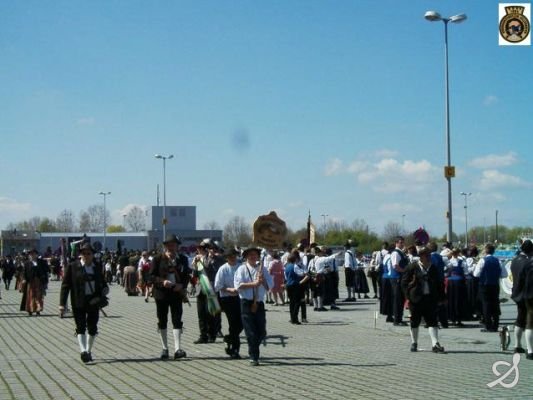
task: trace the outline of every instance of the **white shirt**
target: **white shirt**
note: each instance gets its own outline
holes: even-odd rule
[[[483,256],[476,265],[473,273],[474,277],[480,277],[483,269],[484,268],[485,260]],[[500,277],[505,279],[508,275],[507,270],[504,266],[501,266],[501,272]]]
[[[344,268],[348,268],[352,270],[354,270],[356,269],[356,265],[354,256],[352,252],[353,251],[348,250],[345,252],[344,263]]]
[[[254,292],[256,295],[256,301],[264,301],[264,297],[267,289],[265,289],[264,285],[254,288],[242,288],[240,287],[242,283],[247,283],[255,281],[260,269],[262,270],[264,281],[268,289],[273,288],[273,281],[271,276],[268,272],[266,268],[261,268],[258,266],[252,266],[245,262],[238,267],[235,273],[234,280],[234,286],[239,292],[239,296],[241,299],[252,300],[254,299]]]
[[[216,274],[214,284],[214,290],[219,292],[220,297],[232,297],[237,296],[227,292],[221,289],[235,288],[235,284],[234,280],[235,274],[239,266],[237,263],[233,266],[228,263],[226,263],[220,267]]]

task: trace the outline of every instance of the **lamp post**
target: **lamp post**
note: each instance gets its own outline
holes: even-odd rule
[[[165,156],[158,154],[156,154],[155,157],[157,159],[162,159],[163,161],[163,217],[162,221],[163,231],[163,240],[165,240],[166,236],[166,222],[167,224],[166,215],[166,161],[167,159],[171,159],[175,156],[171,155]]]
[[[103,250],[105,253],[106,247],[106,231],[107,227],[106,214],[106,197],[112,193],[110,192],[105,192],[101,191],[100,193],[99,191],[99,195],[102,195],[104,199],[104,214],[103,218],[104,222],[103,233]]]
[[[402,235],[404,234],[405,230],[404,226],[405,216],[407,215],[403,214],[402,215]]]
[[[469,192],[468,193],[464,192],[461,192],[460,195],[464,196],[465,206],[464,204],[465,216],[465,246],[467,249],[468,245],[468,225],[467,200],[468,196],[470,196],[473,194]]]
[[[126,226],[126,220],[127,214],[122,214],[123,218],[123,225],[124,231],[127,231]]]
[[[455,176],[455,169],[451,164],[450,137],[449,94],[448,60],[448,22],[459,23],[467,19],[466,14],[460,14],[445,18],[441,16],[438,12],[432,11],[426,11],[424,18],[430,22],[441,21],[444,23],[444,34],[445,56],[445,124],[446,136],[447,158],[447,165],[445,168],[445,178],[447,179],[448,193],[448,208],[447,212],[448,224],[447,241],[452,242],[452,197],[451,178]]]
[[[328,217],[328,214],[321,214],[321,215],[323,218],[323,229],[324,239],[326,235],[326,217]]]

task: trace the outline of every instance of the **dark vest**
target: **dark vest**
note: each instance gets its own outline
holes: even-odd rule
[[[482,285],[499,285],[499,281],[501,274],[501,267],[500,263],[498,259],[492,255],[489,255],[484,258],[484,266],[480,276],[480,281],[478,282]]]

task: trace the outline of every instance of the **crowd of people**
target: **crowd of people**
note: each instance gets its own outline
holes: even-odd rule
[[[300,325],[308,322],[308,305],[316,312],[338,311],[340,273],[343,268],[347,296],[341,303],[351,303],[370,298],[370,281],[375,299],[379,299],[380,313],[395,326],[409,326],[412,353],[418,351],[419,328],[423,320],[431,339],[433,353],[444,353],[445,349],[439,342],[438,331],[453,325],[462,328],[465,321],[480,321],[484,326],[482,332],[498,332],[500,313],[500,279],[508,274],[494,254],[494,246],[487,243],[481,256],[477,248],[457,249],[445,243],[439,251],[436,243],[405,245],[404,237],[397,237],[393,245],[385,243],[367,259],[356,248],[356,243],[347,240],[343,250],[333,253],[329,248],[315,244],[289,246],[280,252],[256,247],[224,249],[218,242],[207,239],[198,244],[195,255],[180,252],[181,239],[174,235],[167,235],[161,252],[135,251],[99,254],[88,241],[81,242],[70,261],[58,256],[41,257],[34,248],[26,254],[1,258],[0,265],[5,290],[9,290],[12,279],[16,280],[15,288],[22,293],[20,310],[38,316],[43,310],[49,276],[61,280],[59,311],[62,316],[66,310],[68,298],[73,312],[81,359],[85,363],[93,361],[92,351],[97,333],[100,311],[112,284],[121,284],[128,295],[142,296],[145,302],[155,301],[157,326],[161,345],[160,359],[170,359],[168,341],[168,315],[170,311],[175,360],[187,357],[181,338],[183,327],[183,303],[188,303],[189,296],[196,296],[196,310],[198,318],[198,339],[193,342],[198,345],[213,343],[220,337],[226,345],[225,352],[231,358],[240,360],[240,335],[244,329],[251,366],[260,364],[260,344],[266,337],[266,322],[265,303],[280,306],[288,305],[291,324]],[[512,299],[517,303],[517,319],[515,325],[515,353],[527,353],[527,359],[533,359],[533,244],[528,240],[522,244],[520,253],[512,260],[513,288]],[[227,334],[223,335],[221,312],[227,316]],[[408,318],[404,318],[405,309],[409,312]],[[525,338],[526,350],[521,346]]]

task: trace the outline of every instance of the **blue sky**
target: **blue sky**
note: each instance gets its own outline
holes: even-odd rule
[[[0,227],[35,215],[55,218],[63,208],[79,211],[102,201],[99,191],[112,191],[107,203],[116,224],[131,205],[155,205],[157,183],[162,184],[162,164],[153,154],[175,154],[167,163],[167,205],[197,205],[198,228],[215,219],[222,227],[234,214],[250,220],[275,209],[294,230],[304,226],[309,208],[318,225],[326,213],[329,219],[349,222],[362,217],[378,234],[389,221],[400,223],[404,213],[406,230],[425,226],[433,236],[446,233],[447,186],[442,170],[446,160],[444,122],[444,27],[423,19],[426,10],[436,10],[447,16],[466,12],[468,21],[449,27],[449,41],[452,163],[458,172],[453,182],[454,232],[464,232],[463,191],[473,193],[469,200],[469,225],[493,224],[496,209],[501,225],[533,225],[529,195],[533,185],[531,158],[533,51],[531,47],[498,47],[498,1],[355,0],[351,1],[273,1],[23,1],[0,2],[0,168],[3,177],[0,192]]]

